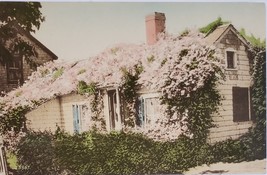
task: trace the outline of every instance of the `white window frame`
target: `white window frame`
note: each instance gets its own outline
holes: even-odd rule
[[[226,50],[225,48],[225,64],[226,70],[237,70],[237,61],[238,63],[237,56],[237,51],[235,49],[231,48],[227,48]],[[234,54],[234,59],[233,57],[234,61],[233,59],[234,63],[234,68],[228,68],[227,51],[228,52],[233,52]]]
[[[78,112],[79,114],[78,118],[79,116],[78,120],[80,121],[79,124],[79,129],[78,133],[80,133],[84,132],[84,130],[82,120],[83,120],[81,114],[82,114],[82,110],[81,110],[83,105],[86,105],[88,107],[86,103],[87,102],[76,102],[78,103],[73,103],[72,105],[72,116],[74,120],[74,118],[73,111],[74,113],[73,108],[73,106],[76,106],[77,104],[78,108]],[[75,128],[73,123],[73,131],[75,134]]]
[[[149,99],[154,98],[158,98],[160,97],[160,93],[149,93],[145,94],[140,94],[139,97],[143,98],[144,102],[144,114],[143,113],[144,117],[144,120],[142,125],[137,127],[146,128],[147,124],[148,124],[147,121],[147,106],[145,104],[146,104],[146,100]]]

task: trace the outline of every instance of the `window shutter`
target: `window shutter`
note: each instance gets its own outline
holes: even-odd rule
[[[73,105],[73,121],[74,131],[75,133],[79,133],[79,116],[78,105]]]
[[[249,107],[248,88],[235,87],[234,86],[232,90],[233,96],[233,121],[235,122],[248,121],[249,119]]]
[[[139,97],[138,100],[138,117],[139,123],[141,127],[144,126],[145,119],[144,114],[144,99],[141,97]]]

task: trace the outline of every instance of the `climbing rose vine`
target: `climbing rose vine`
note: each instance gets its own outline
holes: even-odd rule
[[[154,45],[144,45],[146,44],[136,45],[131,44],[118,45],[110,49],[107,49],[98,55],[85,60],[69,62],[56,61],[47,63],[37,69],[22,86],[3,97],[0,97],[0,109],[1,107],[0,117],[6,116],[11,110],[26,105],[29,109],[33,109],[45,102],[56,97],[71,93],[76,93],[79,82],[83,82],[87,84],[94,84],[97,88],[109,86],[122,87],[125,83],[125,69],[130,74],[137,78],[136,85],[140,89],[145,89],[151,92],[159,92],[159,99],[170,100],[177,96],[187,98],[194,92],[203,87],[206,81],[214,75],[219,80],[222,76],[222,69],[220,63],[220,57],[217,55],[213,46],[208,46],[205,42],[203,34],[193,30],[182,36],[176,36],[165,34],[161,36],[158,42]],[[187,124],[188,112],[184,111],[177,114],[177,108],[168,108],[168,104],[162,104],[160,110],[160,115],[156,116],[151,125],[142,131],[146,134],[152,137],[159,138],[159,133],[163,137],[159,139],[174,139],[181,134],[185,133],[189,136],[192,134],[188,130]]]

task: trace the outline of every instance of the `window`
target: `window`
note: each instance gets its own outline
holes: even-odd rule
[[[22,63],[22,59],[18,58],[16,58],[7,62],[7,79],[9,84],[19,84],[19,85],[23,83],[23,78]]]
[[[227,69],[236,69],[237,66],[236,53],[233,49],[227,49],[226,52],[226,65]]]
[[[74,132],[76,133],[80,133],[85,130],[85,124],[87,123],[86,118],[86,112],[88,109],[86,105],[85,104],[81,105],[79,105],[75,104],[77,105],[72,105],[73,113],[73,122]]]
[[[138,98],[138,107],[137,111],[138,115],[137,121],[137,125],[141,127],[145,127],[147,125],[151,123],[154,123],[157,118],[159,117],[160,113],[159,108],[160,110],[160,102],[158,97],[156,97],[150,96],[152,97],[146,96],[142,96]]]
[[[251,101],[251,95],[250,88],[244,87],[234,87],[232,88],[233,98],[233,121],[236,122],[241,122],[245,121],[254,120],[255,116],[254,118],[253,111]]]

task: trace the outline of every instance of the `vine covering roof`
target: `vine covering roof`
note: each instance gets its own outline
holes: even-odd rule
[[[218,60],[210,59],[214,49],[212,46],[208,46],[204,39],[204,35],[196,31],[191,31],[187,34],[182,36],[162,35],[159,40],[155,45],[148,45],[144,44],[138,45],[118,45],[112,48],[108,49],[97,55],[86,60],[66,62],[60,61],[49,62],[37,69],[22,86],[12,91],[5,96],[0,98],[0,109],[2,103],[2,109],[0,116],[6,113],[11,109],[21,106],[28,106],[32,109],[45,102],[51,99],[68,94],[77,92],[77,86],[80,80],[89,83],[96,83],[98,87],[115,86],[120,87],[123,83],[123,68],[134,74],[136,65],[141,65],[142,71],[139,77],[138,84],[141,86],[154,91],[165,91],[170,97],[179,93],[186,95],[191,91],[196,89],[202,86],[205,80],[212,72],[216,71],[214,65],[219,66]],[[176,88],[179,83],[184,83],[185,87],[178,89]],[[168,86],[166,86],[166,81],[169,81]]]

